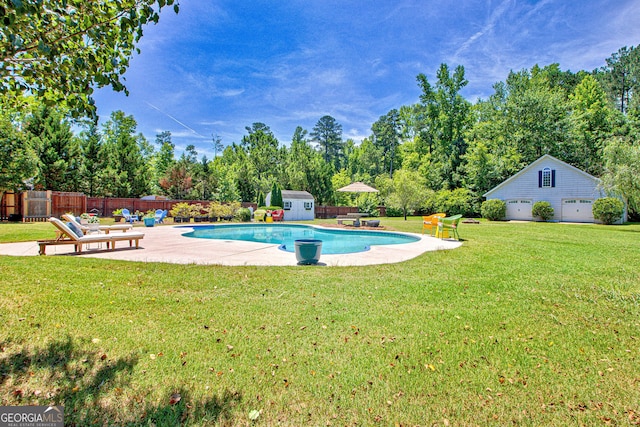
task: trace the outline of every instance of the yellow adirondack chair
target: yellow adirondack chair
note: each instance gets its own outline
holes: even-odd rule
[[[427,216],[423,216],[423,221],[422,234],[424,234],[426,228],[430,233],[432,237],[437,229],[438,219],[443,217],[447,217],[445,213],[437,213]]]

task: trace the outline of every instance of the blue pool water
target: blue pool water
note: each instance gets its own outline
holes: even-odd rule
[[[366,251],[373,245],[388,245],[410,243],[420,241],[418,237],[398,233],[360,230],[344,230],[322,229],[305,225],[261,224],[239,224],[235,225],[214,225],[192,226],[194,230],[183,235],[189,237],[211,239],[250,241],[254,242],[276,244],[280,245],[280,249],[290,252],[294,252],[294,241],[300,239],[317,239],[322,240],[322,254],[342,254]]]

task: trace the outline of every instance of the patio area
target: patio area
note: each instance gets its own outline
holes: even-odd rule
[[[83,249],[82,254],[78,255],[74,253],[73,245],[51,246],[47,248],[47,256],[76,256],[80,258],[86,257],[127,261],[236,266],[296,266],[296,254],[278,249],[278,245],[239,241],[190,238],[181,235],[191,230],[190,228],[169,226],[159,226],[146,228],[136,227],[136,231],[145,232],[145,237],[140,242],[140,249],[128,248],[128,242],[120,242],[114,251],[106,250],[104,244],[101,248],[95,244]],[[402,262],[429,251],[452,249],[459,247],[462,243],[454,240],[446,240],[415,234],[421,238],[419,242],[397,245],[373,246],[369,251],[349,254],[331,255],[322,255],[318,265],[331,266],[359,266]],[[28,242],[0,244],[0,255],[27,256],[38,256],[38,243]]]

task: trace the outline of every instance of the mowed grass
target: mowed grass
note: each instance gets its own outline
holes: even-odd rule
[[[427,253],[405,263],[362,267],[231,267],[130,263],[75,257],[0,257],[0,405],[64,404],[66,423],[80,425],[402,425],[638,425],[640,419],[640,224],[620,226],[484,222],[460,225],[461,249]],[[420,232],[421,221],[383,218],[383,225],[397,230]],[[12,225],[0,225],[1,237]]]

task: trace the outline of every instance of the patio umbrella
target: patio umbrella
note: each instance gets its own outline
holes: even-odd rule
[[[368,193],[378,192],[378,190],[365,184],[361,182],[355,182],[346,186],[336,190],[336,191],[343,192]]]
[[[336,190],[340,192],[363,193],[374,193],[379,192],[378,190],[365,184],[361,182],[355,182],[343,187]],[[357,218],[354,222],[354,226],[359,227],[361,222]]]

